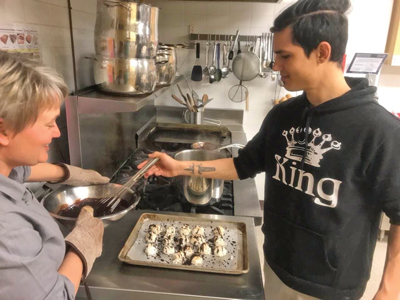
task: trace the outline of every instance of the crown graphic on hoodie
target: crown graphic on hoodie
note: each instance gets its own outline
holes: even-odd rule
[[[308,164],[316,167],[320,167],[320,162],[323,158],[323,154],[333,149],[336,150],[340,150],[341,146],[341,143],[337,141],[332,141],[332,137],[331,134],[323,134],[319,128],[314,130],[309,127],[308,134],[306,134],[306,128],[297,127],[296,130],[293,126],[289,131],[284,130],[282,134],[286,139],[288,145],[286,148],[286,158],[301,162],[303,158],[305,151],[306,153],[304,162]],[[311,133],[313,137],[311,141],[308,142],[306,147],[306,140]],[[303,140],[301,140],[301,136],[305,136]],[[325,148],[321,147],[325,146]]]

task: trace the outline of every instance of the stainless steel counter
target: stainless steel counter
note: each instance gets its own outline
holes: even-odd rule
[[[256,240],[254,223],[252,218],[190,214],[191,217],[202,217],[217,220],[233,220],[246,223],[248,236],[250,271],[246,274],[240,275],[228,275],[174,270],[135,266],[122,263],[118,259],[118,254],[143,211],[131,211],[122,219],[108,226],[105,230],[103,252],[102,256],[96,261],[87,281],[94,299],[99,300],[112,299],[125,300],[130,299],[146,300],[159,299],[168,300],[191,299],[264,299],[263,287],[259,256]],[[77,299],[86,299],[84,290],[81,286],[78,292]]]

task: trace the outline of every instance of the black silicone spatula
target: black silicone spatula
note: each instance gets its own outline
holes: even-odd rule
[[[196,60],[195,65],[192,70],[191,79],[193,81],[201,81],[203,73],[201,65],[199,65],[200,51],[200,43],[196,43]]]

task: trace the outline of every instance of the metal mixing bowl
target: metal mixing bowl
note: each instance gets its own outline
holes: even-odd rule
[[[63,204],[72,205],[77,199],[94,198],[103,198],[108,196],[120,188],[120,185],[110,183],[105,185],[97,185],[77,187],[68,186],[64,186],[52,192],[43,198],[42,203],[46,210],[49,211],[50,215],[56,219],[62,224],[69,227],[74,226],[76,218],[64,217],[57,214]],[[125,194],[120,198],[127,201],[132,204],[124,210],[106,216],[100,217],[106,227],[111,222],[121,219],[126,213],[136,207],[140,200],[140,194],[137,192],[128,188]]]

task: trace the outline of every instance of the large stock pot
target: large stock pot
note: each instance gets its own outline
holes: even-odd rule
[[[98,0],[97,13],[95,32],[95,48],[96,54],[112,58],[120,58],[124,59],[131,58],[140,58],[147,59],[154,58],[156,54],[158,42],[158,24],[159,8],[144,4],[128,1],[110,1]]]
[[[97,56],[94,65],[94,75],[96,84],[98,84],[101,89],[108,92],[117,93],[121,93],[129,95],[139,95],[153,92],[156,86],[157,81],[156,64],[165,64],[165,61],[156,62],[156,59],[137,59],[133,58],[129,59],[109,58],[100,56]]]

